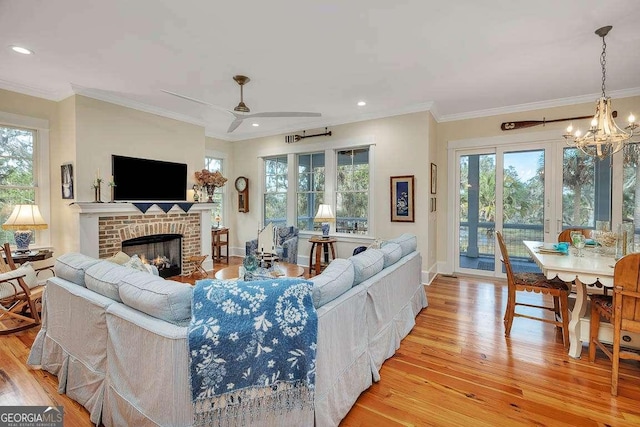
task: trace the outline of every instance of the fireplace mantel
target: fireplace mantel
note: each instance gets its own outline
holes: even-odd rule
[[[182,214],[186,213],[177,205],[173,206],[167,214],[157,206],[153,206],[143,213],[131,203],[122,202],[110,203],[76,202],[69,206],[78,214],[79,232],[79,252],[92,257],[99,258],[99,218],[104,217],[110,217],[138,215],[143,216],[151,215]],[[189,210],[189,214],[195,213],[200,215],[200,253],[211,255],[211,210],[217,205],[213,203],[194,203]],[[202,266],[209,271],[213,268],[213,263],[210,257]],[[171,203],[162,201],[156,203]]]

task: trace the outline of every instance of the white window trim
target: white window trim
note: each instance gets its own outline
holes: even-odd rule
[[[50,171],[49,146],[49,121],[47,120],[0,111],[0,124],[10,127],[21,127],[37,131],[34,143],[34,151],[37,155],[34,159],[34,168],[36,171],[35,185],[37,189],[36,194],[36,201],[43,217],[47,223],[51,228],[51,194]],[[36,248],[51,247],[51,237],[50,228],[43,230],[36,230],[38,243],[32,247]]]

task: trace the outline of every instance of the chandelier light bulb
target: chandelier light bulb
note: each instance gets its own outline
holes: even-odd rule
[[[576,130],[574,136],[576,137],[574,138],[578,138],[582,135],[581,134],[580,130]]]
[[[571,134],[573,131],[573,126],[571,125],[569,125],[566,129],[567,134]]]
[[[591,122],[591,127],[594,128],[597,126],[598,122],[596,118],[594,117]]]
[[[628,122],[631,124],[633,124],[635,121],[635,116],[632,114],[630,114],[628,118]]]

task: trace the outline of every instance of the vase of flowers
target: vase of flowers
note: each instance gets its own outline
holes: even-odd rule
[[[215,188],[224,186],[227,180],[219,171],[211,172],[205,169],[203,169],[195,173],[195,177],[197,182],[201,188],[205,190],[208,198],[206,201],[210,203],[213,202],[213,197],[215,190]]]

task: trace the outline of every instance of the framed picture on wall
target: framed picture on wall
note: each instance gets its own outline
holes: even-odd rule
[[[414,175],[408,176],[396,176],[390,177],[391,209],[391,222],[414,222]]]
[[[63,164],[61,167],[61,183],[62,199],[74,199],[74,191],[73,168],[73,164]]]
[[[436,194],[437,190],[437,165],[433,163],[431,163],[431,188],[430,190],[431,194]]]

